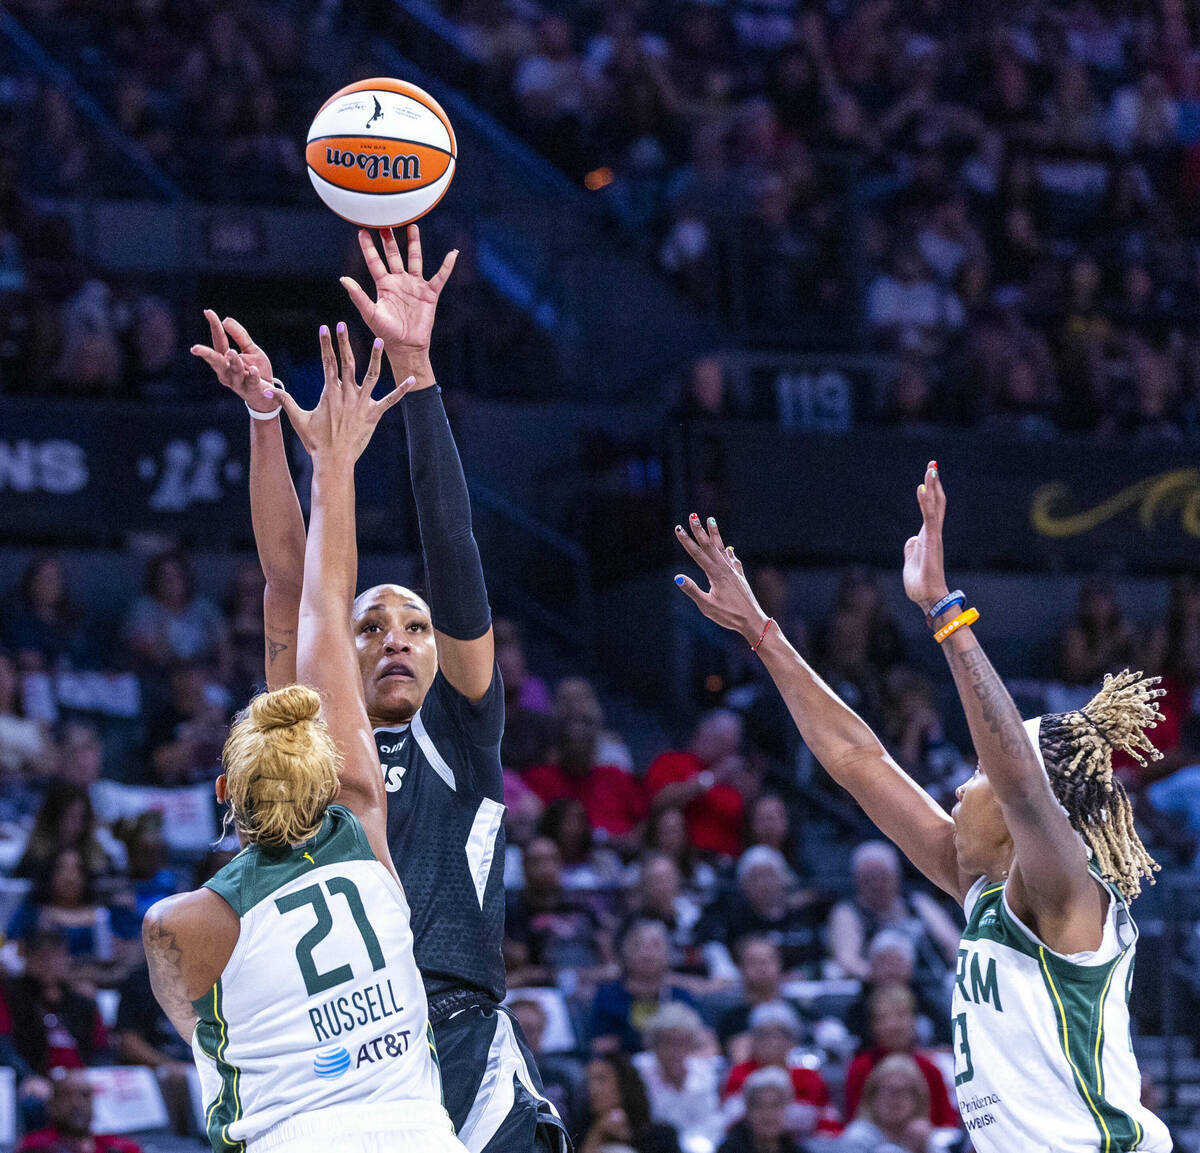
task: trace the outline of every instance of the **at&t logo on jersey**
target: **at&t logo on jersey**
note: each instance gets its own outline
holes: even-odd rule
[[[341,1046],[329,1049],[318,1051],[313,1060],[313,1067],[316,1077],[324,1079],[337,1079],[344,1075],[351,1066],[351,1057],[348,1051]]]

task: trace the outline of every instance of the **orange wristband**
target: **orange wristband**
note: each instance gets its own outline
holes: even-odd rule
[[[961,628],[974,624],[980,619],[980,614],[976,608],[970,608],[960,613],[943,627],[934,633],[934,638],[939,644]]]

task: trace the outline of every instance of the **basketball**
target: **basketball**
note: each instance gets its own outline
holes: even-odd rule
[[[448,117],[438,103],[421,88],[397,79],[373,77],[342,88],[324,103],[314,118],[307,136],[306,159],[309,176],[318,195],[334,213],[363,228],[400,227],[423,217],[441,200],[453,178],[456,165],[456,139]]]

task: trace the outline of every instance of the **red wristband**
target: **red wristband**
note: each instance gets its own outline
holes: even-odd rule
[[[774,618],[768,618],[763,630],[757,642],[751,645],[751,651],[756,653],[766,637],[771,626],[774,622]]]

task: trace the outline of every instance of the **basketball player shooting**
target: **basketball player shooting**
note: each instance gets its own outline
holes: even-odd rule
[[[387,584],[364,591],[354,601],[354,625],[363,691],[388,794],[388,842],[411,909],[416,959],[425,982],[449,1114],[463,1143],[474,1153],[526,1153],[538,1145],[555,1150],[566,1137],[556,1113],[541,1091],[541,1078],[516,1021],[501,1005],[506,990],[503,960],[503,782],[499,751],[504,719],[503,689],[495,663],[490,611],[462,468],[428,356],[438,298],[454,267],[454,251],[426,281],[418,228],[408,228],[407,263],[391,230],[381,231],[383,255],[367,230],[358,235],[375,291],[374,299],[349,277],[342,282],[367,325],[382,341],[396,380],[416,379],[401,403],[430,604],[405,586]],[[267,584],[264,602],[269,688],[294,681],[296,618],[302,586],[305,531],[282,440],[270,360],[240,323],[207,311],[213,345],[192,348],[251,409],[250,495],[255,539]]]
[[[1084,710],[1040,717],[1025,724],[970,627],[979,616],[960,591],[947,592],[941,537],[947,499],[934,461],[917,492],[923,526],[905,545],[904,591],[922,610],[950,666],[979,760],[978,770],[957,791],[958,802],[949,816],[895,762],[866,724],[831,691],[760,608],[733,549],[725,547],[714,519],[704,525],[695,514],[675,535],[710,582],[707,592],[683,575],[675,581],[708,618],[742,634],[763,661],[809,748],[828,772],[928,879],[963,905],[967,923],[958,953],[952,1020],[958,1106],[977,1153],[1053,1150],[1057,1153],[1167,1152],[1173,1144],[1163,1123],[1140,1104],[1141,1079],[1131,1045],[1128,1004],[1137,934],[1128,906],[1155,867],[1135,833],[1129,803],[1112,770],[1112,752],[1157,756],[1144,733],[1159,717],[1153,683],[1129,672],[1110,677]]]

